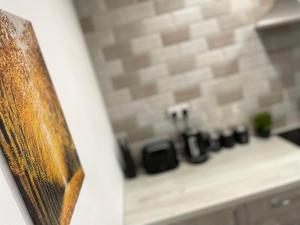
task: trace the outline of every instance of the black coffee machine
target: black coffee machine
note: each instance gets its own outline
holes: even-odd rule
[[[196,164],[202,163],[208,160],[209,138],[208,134],[202,133],[199,130],[190,128],[189,119],[189,113],[186,109],[184,112],[183,110],[183,116],[185,123],[185,130],[182,135],[182,137],[184,145],[184,151],[186,159],[191,163]]]
[[[202,163],[208,160],[208,142],[209,142],[207,134],[203,134],[199,131],[195,129],[189,129],[184,132],[182,136],[184,144],[184,150],[185,156],[188,161],[189,162],[195,164]]]

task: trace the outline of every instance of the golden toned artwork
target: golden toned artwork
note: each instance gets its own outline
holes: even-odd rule
[[[4,155],[34,224],[39,225],[69,225],[72,215],[84,178],[84,174],[57,97],[46,67],[31,24],[27,21],[0,10],[0,148]]]

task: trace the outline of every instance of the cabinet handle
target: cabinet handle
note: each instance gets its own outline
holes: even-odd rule
[[[291,199],[287,199],[280,201],[277,199],[273,199],[272,201],[271,199],[271,204],[273,208],[277,208],[290,206],[292,204],[292,200]]]
[[[283,207],[291,205],[291,200],[289,199],[285,199],[287,200],[282,201],[282,205]]]

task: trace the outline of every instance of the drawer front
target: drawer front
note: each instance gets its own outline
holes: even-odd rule
[[[300,225],[298,222],[300,213],[300,188],[290,190],[258,200],[246,204],[246,211],[249,225]]]
[[[191,218],[183,221],[179,221],[175,223],[167,224],[168,225],[238,225],[236,221],[237,221],[236,215],[234,210],[223,210],[225,211],[221,211],[201,216]]]
[[[264,221],[259,222],[250,224],[248,225],[300,225],[300,218],[299,211],[300,213],[300,208],[296,208],[286,213],[281,214],[283,215],[274,215],[274,216],[264,220]]]
[[[275,218],[278,223],[278,225],[300,225],[300,203],[298,203],[294,205],[287,210],[283,210],[282,212],[276,214],[275,217]]]

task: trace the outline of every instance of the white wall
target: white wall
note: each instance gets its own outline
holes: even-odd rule
[[[116,158],[116,145],[97,83],[88,55],[72,3],[68,0],[0,0],[0,8],[7,11],[32,21],[35,30],[47,65],[61,103],[67,121],[70,129],[86,174],[86,178],[74,214],[71,225],[123,225],[123,181]],[[1,168],[0,173],[0,223],[4,225],[17,225],[30,224],[21,212],[25,211],[21,201],[16,198],[17,190],[10,178],[4,160],[0,157]]]

